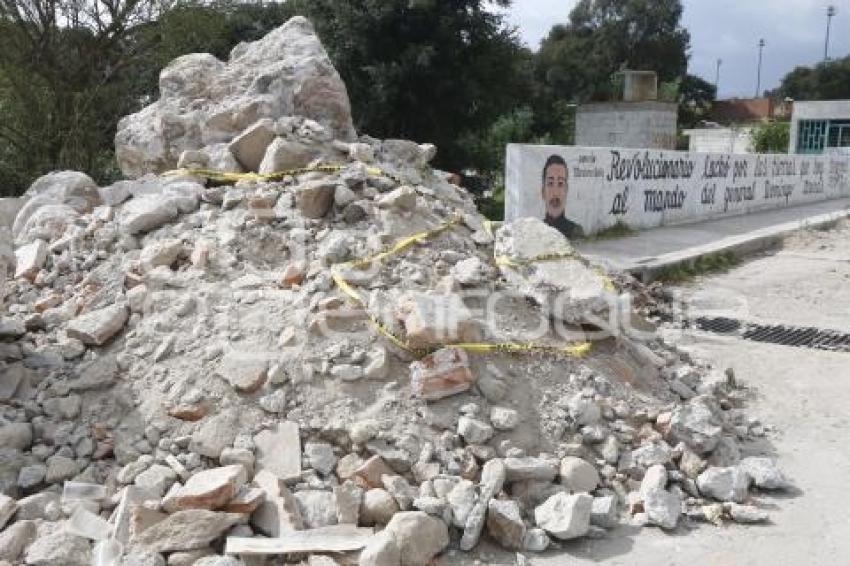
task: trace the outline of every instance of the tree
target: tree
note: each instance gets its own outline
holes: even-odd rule
[[[679,110],[678,123],[681,128],[692,128],[700,121],[705,119],[711,107],[712,102],[716,99],[716,87],[712,84],[697,76],[687,74],[679,83],[679,93],[678,98]]]
[[[582,101],[596,99],[610,99],[617,95],[612,77],[621,69],[652,70],[656,72],[661,82],[670,82],[686,74],[690,35],[681,25],[682,7],[680,0],[580,0],[571,13],[567,25],[555,25],[542,43],[538,58],[537,77],[551,97]]]
[[[783,98],[788,97],[798,100],[833,100],[850,98],[850,55],[843,58],[821,63],[813,67],[797,67],[784,77],[779,88],[773,95]]]
[[[506,27],[503,15],[491,8],[510,4],[508,0],[353,0],[346,2],[331,0],[290,0],[296,11],[311,19],[347,85],[357,130],[379,137],[402,137],[438,145],[437,166],[455,171],[470,165],[470,154],[460,138],[466,135],[484,132],[498,117],[527,102],[531,94],[531,54],[522,47],[515,31]]]
[[[34,177],[51,170],[65,168],[85,171],[102,183],[118,177],[112,145],[118,119],[137,110],[157,96],[159,70],[175,57],[192,52],[210,52],[224,59],[238,42],[257,39],[293,15],[287,4],[269,3],[244,4],[223,0],[212,4],[179,0],[172,3],[149,0],[0,0],[0,185],[7,194],[21,193]]]
[[[753,128],[750,134],[754,149],[756,153],[785,153],[788,151],[790,136],[790,122],[769,122],[757,126]]]

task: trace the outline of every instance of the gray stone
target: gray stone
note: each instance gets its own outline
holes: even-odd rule
[[[406,479],[401,476],[395,475],[383,475],[381,479],[384,487],[393,497],[401,510],[405,511],[410,509],[414,500],[418,495],[418,490],[409,484]]]
[[[400,550],[402,566],[426,566],[433,558],[444,550],[449,545],[449,535],[447,526],[443,521],[434,518],[421,511],[412,511],[396,513],[385,529],[393,535]]]
[[[234,498],[247,480],[247,471],[241,464],[233,464],[199,472],[191,476],[187,482],[171,498],[175,509],[205,509],[214,510],[222,508]],[[139,476],[136,480],[137,486],[142,477],[158,466],[154,465],[153,467]]]
[[[593,500],[591,496],[584,494],[568,495],[564,493],[558,493],[548,499],[534,510],[534,517],[537,525],[556,538],[563,540],[567,540],[583,536],[589,531]]]
[[[0,493],[0,531],[4,528],[6,524],[16,511],[18,506],[16,500],[4,494]]]
[[[41,268],[43,267],[46,261],[48,253],[47,245],[42,239],[36,239],[30,243],[19,247],[15,251],[16,269],[14,274],[15,278],[24,278],[33,281]],[[4,338],[10,334],[8,329],[6,329]],[[23,332],[16,335],[21,336]]]
[[[747,524],[768,522],[769,518],[768,514],[754,506],[742,505],[735,503],[729,503],[724,505],[728,513],[732,520],[738,523]]]
[[[206,510],[186,510],[177,512],[168,516],[163,520],[149,527],[134,537],[132,544],[159,552],[182,551],[203,548],[222,535],[230,528],[243,519],[242,514],[222,513]]]
[[[591,524],[607,529],[614,528],[618,523],[618,515],[617,500],[616,496],[610,495],[609,496],[597,497],[594,498],[591,511]]]
[[[302,186],[298,188],[295,194],[296,198],[296,206],[304,217],[316,219],[324,217],[330,210],[333,204],[335,189],[335,184],[321,181],[314,181]]]
[[[574,493],[585,492],[589,493],[595,490],[599,483],[599,475],[595,467],[581,458],[567,456],[561,460],[560,469],[560,483]]]
[[[174,168],[181,153],[216,141],[227,143],[260,118],[276,119],[287,116],[304,116],[315,120],[330,131],[328,135],[343,140],[353,139],[354,135],[346,89],[309,22],[298,16],[254,43],[243,43],[234,48],[227,64],[208,54],[191,54],[174,59],[160,74],[160,100],[119,122],[115,143],[117,160],[122,171],[127,177],[137,177],[149,172],[157,173]],[[257,77],[263,77],[262,86],[257,81]],[[157,127],[166,122],[170,127]]]
[[[489,535],[504,547],[511,550],[522,550],[526,531],[526,527],[523,522],[518,504],[514,501],[491,499],[489,503],[487,514],[487,527]]]
[[[682,511],[682,502],[680,497],[676,494],[654,486],[643,493],[644,503],[643,501],[644,510],[650,523],[667,530],[674,529],[678,523],[679,517]]]
[[[400,509],[395,499],[388,491],[379,488],[370,489],[364,493],[360,509],[360,517],[361,523],[368,526],[375,525],[386,525]]]
[[[193,564],[193,566],[244,566],[244,562],[232,556],[208,556],[200,559]]]
[[[506,257],[516,262],[528,262],[518,268],[510,265],[499,266],[509,285],[533,300],[549,315],[569,323],[579,323],[589,314],[607,310],[606,292],[603,279],[577,258],[569,257],[576,252],[565,237],[558,231],[536,218],[523,218],[502,226],[496,233],[495,252],[496,257]],[[565,259],[541,262],[530,261],[548,254],[563,254]]]
[[[245,130],[230,142],[228,148],[245,171],[257,171],[265,156],[268,147],[276,137],[273,120],[267,118],[260,120]]]
[[[29,423],[20,423],[17,422],[0,425],[0,447],[22,450],[29,449],[33,441],[33,436],[32,425]]]
[[[747,473],[736,467],[729,467],[725,468],[709,468],[699,475],[697,479],[697,485],[700,492],[704,495],[720,501],[731,501],[739,503],[745,501],[751,479]]]
[[[298,506],[298,509],[303,520],[305,528],[318,528],[337,524],[336,506],[333,493],[328,491],[312,490],[302,490],[293,494]]]
[[[533,457],[524,457],[522,458],[505,458],[503,461],[505,468],[507,482],[512,482],[524,480],[533,480],[550,481],[554,480],[558,472],[558,464],[557,460],[553,460]]]
[[[16,521],[42,519],[50,521],[54,521],[58,519],[61,513],[60,500],[59,494],[49,491],[43,491],[18,500],[18,509],[15,517]]]
[[[78,470],[76,460],[59,455],[54,455],[47,459],[47,468],[45,482],[49,484],[60,482],[71,478],[77,474]]]
[[[466,416],[461,416],[458,421],[458,426],[457,433],[469,444],[484,444],[493,437],[494,433],[493,427],[482,421]]]
[[[37,533],[36,522],[28,520],[19,520],[0,531],[0,560],[6,560],[14,564],[18,563],[18,559],[25,548],[35,539]]]
[[[739,463],[738,467],[751,478],[753,482],[757,487],[768,490],[780,490],[789,488],[790,484],[784,475],[779,469],[774,461],[768,458],[760,457],[749,457],[744,459]]]
[[[669,428],[669,435],[676,442],[683,442],[694,451],[701,455],[709,453],[716,447],[722,436],[722,427],[717,414],[716,400],[706,396],[700,396],[690,400],[686,405],[678,406],[672,413]]]
[[[526,532],[523,542],[523,550],[534,552],[544,552],[550,543],[549,537],[543,529],[537,528],[529,528]]]
[[[68,337],[77,339],[87,345],[100,346],[104,344],[122,329],[129,316],[128,308],[123,305],[114,305],[86,313],[75,318],[66,325],[66,332]]]
[[[179,239],[168,239],[156,240],[143,248],[139,257],[140,264],[143,270],[147,271],[160,266],[171,267],[176,261],[180,255],[184,250],[183,244]]]
[[[312,468],[324,476],[330,474],[336,465],[337,458],[334,454],[333,447],[329,444],[322,442],[308,442],[304,447],[304,453]]]
[[[176,219],[178,215],[178,209],[172,199],[152,196],[134,198],[124,204],[118,218],[122,231],[127,234],[133,235],[152,231]]]
[[[668,444],[663,441],[655,441],[643,445],[631,452],[631,460],[635,465],[647,468],[656,465],[665,465],[671,461],[672,457],[672,452]]]
[[[47,466],[40,464],[34,464],[21,468],[18,477],[18,486],[24,489],[29,489],[42,483],[45,479],[47,472]]]
[[[364,490],[354,482],[349,480],[340,485],[333,488],[334,499],[336,506],[337,520],[339,524],[359,524],[360,510],[364,494]]]
[[[645,473],[640,486],[640,492],[642,495],[651,490],[656,489],[665,489],[667,485],[668,477],[666,468],[662,464],[657,464],[650,467]]]
[[[228,381],[233,388],[242,393],[250,394],[259,390],[265,383],[267,379],[268,363],[266,359],[257,359],[253,356],[233,351],[227,353],[222,360],[217,370],[218,374]]]
[[[415,210],[417,202],[417,194],[414,188],[409,186],[402,186],[382,196],[377,202],[378,206],[382,208],[395,208],[407,211]]]
[[[91,559],[91,550],[89,542],[82,538],[67,533],[60,526],[56,526],[49,532],[42,535],[40,531],[38,536],[27,549],[25,555],[26,564],[32,566],[89,566]]]
[[[385,530],[374,535],[367,543],[360,555],[358,563],[359,566],[401,566],[401,553],[393,535],[389,531]]]
[[[219,458],[224,448],[231,446],[236,436],[238,417],[233,409],[225,409],[213,415],[208,416],[198,421],[198,425],[191,438],[189,450],[210,458]]]
[[[258,168],[259,174],[268,174],[295,169],[305,168],[313,161],[325,155],[323,149],[315,144],[294,139],[276,138],[269,145]]]
[[[137,475],[134,481],[135,485],[141,488],[157,494],[162,497],[177,479],[177,475],[171,467],[159,464],[154,464]]]
[[[513,409],[495,406],[491,408],[490,415],[490,421],[494,429],[501,431],[509,431],[514,429],[519,424],[520,420],[519,412]]]
[[[166,560],[157,552],[138,550],[133,550],[121,557],[120,566],[166,566]]]

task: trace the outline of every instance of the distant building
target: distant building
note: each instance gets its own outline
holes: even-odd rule
[[[850,155],[850,100],[837,100],[833,101],[795,101],[791,123],[789,149],[789,153],[804,154],[819,154],[840,153]]]
[[[684,135],[689,136],[689,152],[714,153],[732,153],[743,154],[754,153],[753,141],[751,135],[753,126],[722,127],[718,125],[717,127],[695,128],[682,131]]]
[[[576,113],[575,143],[579,146],[667,149],[675,149],[677,137],[677,104],[658,101],[657,75],[651,71],[623,71],[623,101],[582,104],[578,106]]]
[[[708,153],[734,153],[745,154],[754,152],[751,135],[755,125],[772,121],[786,119],[791,115],[791,102],[776,102],[769,98],[736,99],[714,101],[709,114],[710,121],[705,127],[686,130],[682,133],[689,137],[689,151]]]

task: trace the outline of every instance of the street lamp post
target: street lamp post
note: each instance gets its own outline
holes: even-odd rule
[[[719,86],[720,70],[722,63],[722,59],[718,58],[716,62],[716,67],[715,90],[715,95],[716,97],[719,91]]]
[[[759,48],[758,64],[757,79],[757,85],[756,90],[755,97],[758,98],[760,94],[760,90],[761,72],[762,66],[763,50],[765,46],[765,39],[760,39],[758,44]]]
[[[825,44],[824,53],[824,62],[829,61],[828,53],[831,23],[831,19],[836,15],[837,11],[834,5],[830,5],[827,9],[827,24]]]

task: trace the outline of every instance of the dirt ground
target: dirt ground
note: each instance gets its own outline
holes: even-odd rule
[[[712,360],[721,367],[731,367],[753,393],[747,412],[773,428],[762,442],[745,446],[748,453],[772,454],[797,487],[792,494],[759,498],[758,504],[770,513],[771,524],[757,526],[730,525],[719,528],[704,524],[681,527],[670,535],[654,528],[621,527],[599,540],[579,540],[538,556],[526,555],[527,563],[542,566],[593,564],[618,565],[724,565],[781,566],[850,564],[850,495],[845,482],[850,473],[850,411],[850,354],[764,344],[690,330],[681,334],[678,341],[696,354]],[[752,259],[727,273],[702,277],[680,289],[691,315],[728,316],[754,321],[817,327],[850,333],[850,225],[846,223],[826,232],[803,232],[789,240],[781,251]],[[477,559],[449,556],[447,562],[461,564],[517,564],[517,556],[482,547]]]

